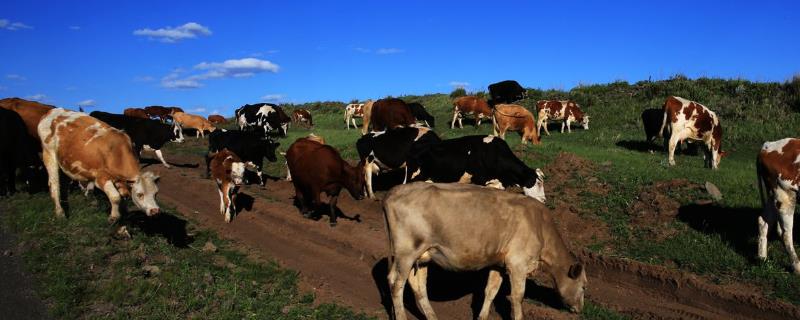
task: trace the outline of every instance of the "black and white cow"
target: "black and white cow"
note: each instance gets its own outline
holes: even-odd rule
[[[370,198],[375,198],[372,186],[372,174],[400,169],[406,170],[404,184],[410,172],[414,172],[418,169],[419,157],[431,146],[441,141],[434,131],[427,128],[402,127],[379,132],[371,132],[361,137],[355,144],[361,160],[365,162],[365,173],[368,192]]]
[[[247,104],[235,110],[236,121],[239,126],[240,130],[262,132],[265,136],[273,131],[277,131],[279,135],[286,137],[291,119],[283,110],[282,108],[274,104],[266,103],[259,103],[255,104]]]
[[[172,126],[162,123],[157,120],[145,119],[98,111],[93,111],[89,115],[113,127],[124,131],[130,137],[137,157],[144,149],[153,150],[158,158],[165,167],[169,168],[171,166],[164,159],[161,149],[167,142],[175,142],[179,143],[183,142],[184,138],[180,130],[176,132]]]
[[[435,119],[432,115],[428,113],[426,109],[423,105],[419,103],[414,102],[410,103],[405,104],[410,108],[412,114],[417,120],[425,123],[425,125],[431,128],[435,128]]]
[[[533,169],[524,164],[520,159],[516,157],[505,141],[491,135],[474,135],[441,141],[420,156],[420,168],[418,172],[412,173],[412,180],[421,181],[470,183],[502,189],[512,186],[518,186],[522,187],[524,194],[544,203],[546,199],[543,186],[544,175],[540,169]]]
[[[258,174],[259,184],[265,185],[266,181],[263,176],[262,167],[264,158],[271,162],[278,161],[275,152],[279,144],[264,136],[258,133],[252,132],[233,130],[225,131],[218,130],[213,132],[209,135],[209,150],[206,159],[206,173],[210,175],[210,170],[209,165],[211,160],[216,153],[226,148],[237,155],[246,164],[255,166]]]
[[[511,104],[518,100],[520,100],[524,98],[526,94],[526,90],[516,81],[512,80],[507,80],[489,85],[488,88],[491,98],[488,105],[493,106],[497,104]]]
[[[30,183],[32,176],[28,175],[34,170],[29,167],[41,165],[41,161],[38,156],[37,147],[40,143],[28,134],[24,121],[17,112],[0,108],[0,196],[7,194],[13,194],[16,190],[16,173],[17,169],[21,169],[27,175],[26,179]]]

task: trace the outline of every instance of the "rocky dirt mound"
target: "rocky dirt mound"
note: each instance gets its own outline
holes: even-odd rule
[[[631,227],[646,232],[656,240],[663,240],[673,235],[677,231],[667,226],[676,219],[682,204],[688,201],[695,201],[701,203],[708,202],[702,185],[690,182],[685,179],[676,179],[656,182],[648,186],[642,187],[637,197],[628,207],[627,211],[631,219]]]

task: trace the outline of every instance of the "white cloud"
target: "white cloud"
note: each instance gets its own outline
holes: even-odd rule
[[[382,55],[391,54],[395,54],[404,52],[404,50],[396,48],[380,48],[376,50],[376,54]]]
[[[45,94],[38,93],[40,94],[36,94],[25,97],[25,99],[35,101],[43,101],[48,98],[47,97]]]
[[[286,96],[283,94],[268,94],[261,97],[261,100],[268,102],[277,102],[285,100]]]
[[[206,112],[206,108],[202,107],[198,107],[193,109],[187,110],[191,113],[196,113],[194,114],[200,113],[202,113]]]
[[[151,39],[167,43],[174,43],[181,40],[195,38],[199,36],[208,36],[212,34],[209,28],[206,27],[194,22],[190,22],[181,26],[175,27],[170,27],[170,26],[153,30],[148,28],[135,30],[133,34],[137,36],[145,36]]]
[[[69,29],[75,31],[77,31],[81,29],[81,27],[79,26],[69,26]]]
[[[174,88],[189,89],[202,87],[203,83],[201,81],[210,79],[231,78],[242,78],[254,76],[255,74],[268,72],[277,73],[280,66],[269,61],[253,58],[244,58],[242,59],[232,59],[221,62],[205,62],[195,65],[193,69],[205,71],[203,73],[182,77],[184,71],[179,69],[172,72],[162,79],[162,86],[168,88]]]
[[[370,53],[371,51],[370,49],[361,47],[357,47],[353,49],[356,51],[362,53]]]
[[[200,82],[195,79],[187,78],[181,79],[180,77],[185,72],[181,69],[176,69],[161,79],[161,86],[165,88],[180,89],[193,89],[198,88],[203,86]]]
[[[11,31],[15,31],[25,29],[31,29],[34,28],[30,26],[20,22],[11,22],[10,20],[6,19],[0,19],[0,29],[10,30]]]
[[[211,111],[210,114],[220,114],[220,110],[219,109],[215,109]]]
[[[96,105],[96,101],[93,99],[88,99],[79,102],[76,104],[80,107],[92,107]]]
[[[465,88],[469,86],[470,85],[468,82],[452,81],[449,84],[449,85],[454,87],[455,88]]]
[[[8,74],[7,73],[6,78],[10,80],[21,81],[27,80],[26,78],[18,74]]]
[[[155,80],[155,78],[151,76],[138,76],[134,77],[133,81],[138,82],[150,82]]]

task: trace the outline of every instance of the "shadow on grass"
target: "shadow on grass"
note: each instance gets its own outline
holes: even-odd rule
[[[168,212],[162,212],[156,216],[148,217],[142,211],[136,211],[130,211],[127,215],[123,215],[123,220],[121,224],[142,232],[149,236],[159,236],[165,238],[167,242],[176,247],[185,248],[195,240],[186,231],[187,221]]]
[[[755,253],[756,249],[750,241],[757,238],[757,220],[761,210],[760,208],[742,207],[737,208],[721,207],[714,205],[706,205],[690,204],[680,208],[677,218],[686,223],[692,228],[700,232],[718,234],[725,241],[730,244],[735,251],[752,261],[755,261]],[[770,225],[770,234],[774,234],[774,225]]]
[[[641,152],[657,152],[666,154],[667,150],[666,148],[653,142],[649,142],[644,140],[622,140],[615,143],[615,145],[632,151]],[[685,143],[676,148],[676,154],[688,155],[695,156],[700,155],[700,143],[694,142],[696,143]]]

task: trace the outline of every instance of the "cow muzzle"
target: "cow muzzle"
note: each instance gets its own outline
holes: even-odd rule
[[[147,216],[154,216],[159,214],[160,212],[160,208],[151,208],[146,211]]]

